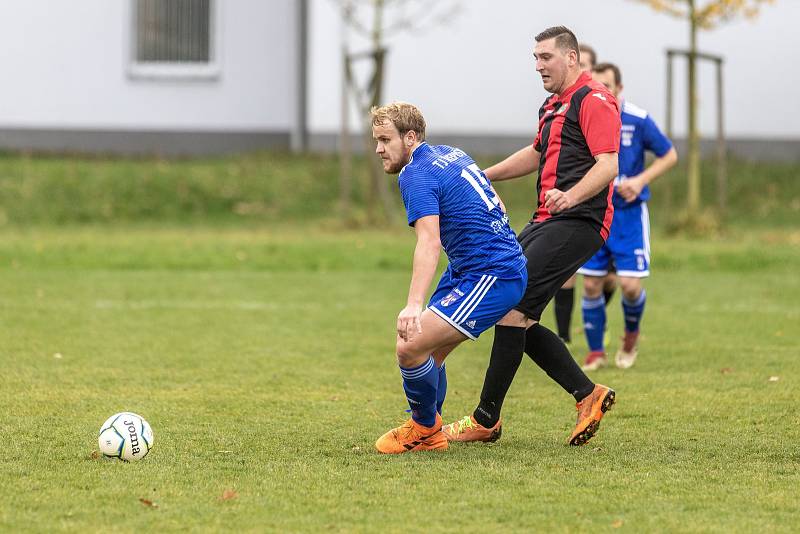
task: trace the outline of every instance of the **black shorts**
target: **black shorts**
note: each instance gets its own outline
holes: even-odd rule
[[[527,259],[528,281],[524,296],[515,308],[533,320],[539,321],[543,310],[559,288],[590,258],[600,249],[605,242],[593,223],[582,219],[556,218],[540,223],[529,223],[517,237]]]

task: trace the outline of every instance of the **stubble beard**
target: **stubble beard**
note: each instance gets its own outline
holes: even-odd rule
[[[404,146],[403,154],[401,160],[395,163],[391,163],[389,168],[386,172],[390,174],[397,174],[407,165],[410,160],[410,151],[407,151]]]

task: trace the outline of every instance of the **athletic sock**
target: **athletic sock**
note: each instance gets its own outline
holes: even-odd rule
[[[605,299],[605,306],[608,307],[608,306],[611,301],[616,290],[617,289],[613,288],[609,290],[603,289],[603,295]]]
[[[437,398],[436,407],[437,411],[441,416],[442,412],[442,407],[446,396],[447,386],[447,378],[446,373],[445,364],[443,361],[438,370],[438,379]]]
[[[472,415],[478,423],[487,428],[495,426],[499,420],[503,402],[522,359],[525,342],[525,328],[497,325],[495,329],[495,335],[489,365],[487,370],[479,404]]]
[[[606,320],[606,314],[604,297],[602,296],[593,299],[584,296],[582,300],[582,310],[584,329],[589,349],[592,352],[604,351],[603,342]]]
[[[625,322],[625,332],[638,332],[646,301],[646,293],[643,288],[639,296],[639,297],[632,301],[630,301],[623,297],[622,304]]]
[[[591,393],[594,388],[594,384],[579,367],[564,344],[555,333],[538,323],[527,329],[525,340],[525,351],[533,360],[543,370],[566,391],[579,401]]]
[[[437,392],[439,377],[439,370],[431,356],[422,365],[411,368],[400,367],[405,393],[410,406],[413,420],[422,425],[428,427],[434,426],[436,420]]]
[[[571,317],[573,312],[574,302],[574,288],[559,288],[556,293],[554,299],[554,308],[558,332],[559,337],[567,343],[571,341],[570,329]]]

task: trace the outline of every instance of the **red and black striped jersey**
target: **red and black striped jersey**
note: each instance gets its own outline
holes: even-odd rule
[[[552,188],[567,191],[585,176],[595,163],[595,155],[619,152],[621,127],[620,114],[617,101],[604,85],[594,81],[589,73],[582,73],[576,82],[560,95],[552,94],[539,110],[539,128],[533,147],[541,154],[537,182],[538,204],[531,222],[541,222],[556,217],[583,218],[593,222],[605,240],[608,236],[613,215],[613,205],[611,201],[613,190],[613,180],[598,194],[575,206],[556,215],[551,215],[545,207],[545,193]]]

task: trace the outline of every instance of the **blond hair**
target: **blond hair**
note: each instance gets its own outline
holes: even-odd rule
[[[425,120],[420,110],[415,106],[409,103],[403,102],[395,102],[378,107],[372,107],[371,111],[372,125],[378,126],[390,121],[395,126],[400,133],[401,137],[410,131],[414,131],[417,135],[418,141],[424,141],[426,125]]]

